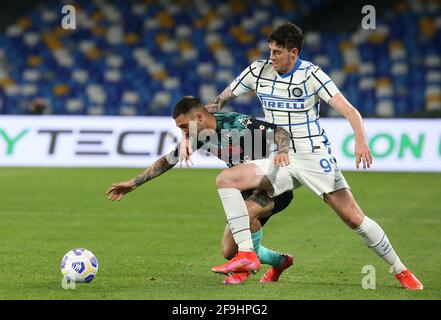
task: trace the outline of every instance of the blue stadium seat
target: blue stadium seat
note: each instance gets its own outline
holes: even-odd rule
[[[0,61],[6,61],[7,67],[0,74],[0,112],[6,114],[18,114],[26,112],[23,103],[41,95],[51,102],[54,114],[169,115],[175,102],[183,95],[198,95],[203,88],[215,88],[214,92],[220,92],[254,59],[268,57],[265,36],[273,24],[284,19],[301,22],[313,10],[323,4],[326,0],[311,0],[281,1],[268,5],[265,1],[225,2],[220,0],[212,1],[200,6],[187,5],[183,2],[168,4],[154,1],[144,2],[115,1],[110,3],[79,0],[72,2],[81,6],[77,18],[78,29],[66,32],[60,28],[57,13],[61,11],[62,2],[51,0],[10,26],[0,36]],[[356,33],[311,32],[306,39],[301,59],[321,61],[324,72],[343,72],[346,76],[340,86],[341,90],[363,115],[402,116],[426,109],[429,103],[437,108],[437,96],[425,99],[428,88],[441,85],[436,72],[441,72],[441,65],[436,58],[441,56],[441,30],[439,25],[440,11],[430,12],[424,7],[421,12],[414,12],[411,5],[391,12],[378,21],[378,28],[366,37],[348,47]],[[256,98],[234,102],[233,106],[244,113],[263,114]],[[383,97],[370,83],[383,85],[389,81],[393,93]],[[90,96],[87,92],[90,85],[98,85],[104,91],[104,97]],[[136,102],[125,101],[123,97],[126,91],[136,91]],[[363,73],[362,66],[371,63],[376,67],[369,74]],[[196,72],[211,65],[204,77]],[[378,114],[380,103],[383,109]],[[209,94],[212,89],[203,91]]]

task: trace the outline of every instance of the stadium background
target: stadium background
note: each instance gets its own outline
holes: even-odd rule
[[[300,58],[319,64],[364,116],[392,117],[439,116],[441,108],[440,10],[438,1],[374,1],[369,3],[376,7],[376,30],[362,30],[361,25],[363,1],[350,2],[317,0],[275,1],[124,1],[54,1],[17,1],[22,6],[4,4],[1,42],[0,109],[2,114],[26,114],[33,99],[41,97],[47,100],[49,114],[112,115],[170,115],[174,105],[181,96],[193,93],[206,101],[220,92],[248,65],[254,60],[267,57],[266,37],[274,26],[286,20],[297,21],[305,32],[305,44]],[[260,107],[250,95],[234,100],[230,107],[240,112],[263,115]],[[64,30],[61,26],[63,4],[75,5],[77,30]],[[335,112],[325,106],[321,110],[322,116],[336,116]],[[10,6],[17,12],[15,16],[6,9]]]
[[[268,56],[266,37],[273,27],[286,20],[297,22],[306,34],[301,58],[318,64],[329,74],[343,93],[366,119],[366,129],[374,148],[374,171],[441,171],[441,5],[439,1],[328,1],[324,0],[192,1],[17,1],[1,4],[0,25],[0,168],[2,202],[2,235],[5,247],[2,253],[0,297],[8,298],[207,298],[206,292],[215,292],[209,298],[369,298],[440,298],[439,241],[436,235],[440,233],[439,173],[347,173],[348,181],[366,209],[390,230],[392,242],[398,244],[428,283],[427,289],[422,295],[410,295],[399,290],[386,275],[377,282],[379,288],[374,295],[360,288],[361,263],[338,260],[351,252],[362,261],[377,266],[371,252],[365,252],[335,217],[320,213],[329,211],[303,189],[299,191],[292,211],[268,225],[268,243],[288,250],[299,249],[303,263],[280,287],[284,294],[251,283],[243,293],[218,289],[220,281],[205,271],[220,260],[217,243],[223,228],[223,214],[215,194],[214,181],[218,169],[175,170],[116,205],[105,203],[104,191],[113,182],[133,177],[140,169],[80,169],[76,167],[145,167],[177,143],[179,134],[169,117],[176,101],[183,95],[199,95],[204,102],[220,93],[251,61]],[[83,246],[95,252],[103,266],[94,284],[77,289],[76,294],[66,292],[59,287],[58,260],[70,247]],[[257,97],[247,95],[237,99],[224,109],[263,116]],[[350,131],[350,126],[322,101],[320,112],[324,122],[333,128]],[[361,9],[366,3],[376,8],[376,29],[363,31]],[[61,28],[62,7],[67,4],[76,8],[76,31]],[[343,147],[349,133],[333,141],[342,155],[343,169],[354,170],[353,160]],[[332,231],[325,230],[327,235],[342,233],[336,246],[319,245],[336,239],[322,235],[316,223],[327,220]],[[25,266],[29,258],[41,266],[41,274],[27,275]],[[159,264],[170,263],[183,272],[156,269],[151,259],[159,256]],[[194,196],[192,191],[210,200],[183,203]],[[202,226],[194,227],[186,219],[198,219]],[[179,256],[181,262],[174,262],[164,252]],[[198,283],[193,291],[188,289],[189,279]],[[202,274],[202,280],[193,275],[193,267]],[[201,259],[201,247],[209,253]],[[195,240],[194,228],[202,235]],[[197,187],[187,180],[198,181]],[[308,233],[313,225],[316,233]],[[35,253],[42,249],[43,257]],[[333,280],[332,271],[339,274]]]

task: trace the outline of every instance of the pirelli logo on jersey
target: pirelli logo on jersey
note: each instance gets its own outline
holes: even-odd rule
[[[263,107],[267,109],[274,110],[301,110],[305,108],[305,99],[301,98],[296,98],[292,99],[288,98],[280,98],[269,96],[259,95],[259,99],[260,99]]]

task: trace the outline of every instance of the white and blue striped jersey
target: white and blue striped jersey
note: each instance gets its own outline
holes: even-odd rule
[[[319,120],[320,98],[327,102],[336,94],[340,92],[330,77],[317,66],[310,62],[299,59],[290,73],[281,75],[273,68],[271,60],[258,60],[245,69],[230,85],[233,95],[238,96],[254,90],[263,108],[265,116],[265,121],[275,124],[283,128],[291,134],[292,142],[291,146],[295,152],[312,152],[328,141],[320,125]]]

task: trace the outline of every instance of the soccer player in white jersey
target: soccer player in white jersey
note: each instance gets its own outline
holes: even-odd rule
[[[270,60],[258,60],[245,69],[220,95],[208,103],[205,107],[211,112],[217,111],[237,96],[254,91],[259,99],[265,114],[266,121],[274,123],[288,131],[291,136],[291,149],[289,153],[289,161],[285,167],[275,168],[271,160],[257,160],[225,170],[217,177],[217,187],[228,219],[246,213],[246,207],[240,192],[252,188],[266,190],[274,196],[291,189],[295,189],[303,185],[325,201],[349,227],[362,237],[366,244],[391,267],[392,271],[405,289],[420,290],[424,287],[410,270],[405,267],[396,253],[382,228],[374,221],[364,214],[356,202],[344,177],[338,168],[330,146],[329,140],[319,121],[320,98],[346,118],[350,122],[355,134],[355,148],[356,168],[359,169],[361,162],[364,169],[369,168],[372,163],[372,156],[366,140],[361,115],[344,97],[334,83],[322,69],[312,63],[298,58],[303,44],[303,35],[301,29],[293,23],[285,23],[273,31],[268,38],[270,53]],[[242,253],[252,250],[252,241],[245,236],[237,240],[239,251],[236,257],[224,264],[213,268],[213,272],[226,273],[234,272],[247,273],[254,271]]]

